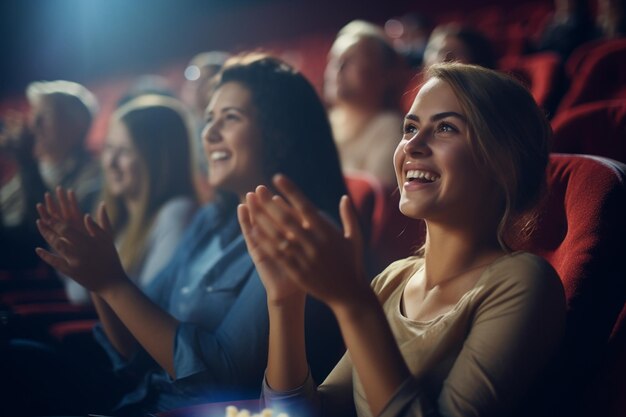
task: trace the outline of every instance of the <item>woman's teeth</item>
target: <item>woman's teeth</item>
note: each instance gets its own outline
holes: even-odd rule
[[[431,172],[419,170],[410,170],[406,172],[406,177],[408,181],[418,180],[422,182],[433,182],[439,179],[440,176]]]
[[[211,161],[215,161],[225,159],[227,158],[229,154],[227,152],[223,151],[213,151],[215,152],[211,152],[209,156]]]

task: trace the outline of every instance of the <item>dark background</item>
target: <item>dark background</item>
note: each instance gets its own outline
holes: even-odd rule
[[[69,79],[85,83],[104,78],[150,72],[169,63],[188,60],[192,55],[200,51],[218,49],[233,51],[254,48],[264,43],[319,33],[333,33],[350,20],[360,18],[382,23],[388,18],[415,10],[434,17],[448,13],[461,13],[492,4],[519,4],[513,1],[393,0],[372,1],[322,0],[316,1],[290,0],[5,0],[0,3],[0,50],[2,54],[0,72],[0,98],[22,94],[26,85],[33,80]]]

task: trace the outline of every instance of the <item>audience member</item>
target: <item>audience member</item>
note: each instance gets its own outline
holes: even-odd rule
[[[572,51],[582,44],[598,37],[597,32],[594,26],[593,19],[589,9],[589,4],[588,0],[554,0],[555,10],[553,14],[542,33],[537,48],[540,51],[552,51],[558,53],[564,62],[572,52]]]
[[[393,41],[393,45],[398,52],[406,59],[410,67],[416,70],[422,67],[423,57],[427,42],[433,27],[432,22],[426,17],[417,13],[413,12],[404,15],[396,19],[390,19],[385,24],[385,32]]]
[[[392,157],[394,148],[400,133],[401,117],[399,113],[400,97],[405,84],[403,61],[386,38],[381,28],[370,23],[359,21],[352,21],[339,32],[331,49],[325,73],[324,96],[330,106],[329,116],[344,172],[365,171],[380,179],[384,184],[391,186],[394,182],[393,170],[389,163]]]
[[[37,260],[32,256],[35,247],[41,242],[35,227],[36,213],[35,206],[45,191],[61,186],[75,190],[81,210],[90,211],[101,186],[101,176],[98,162],[88,153],[86,140],[98,104],[93,94],[80,84],[68,81],[33,82],[27,87],[26,94],[31,110],[28,120],[20,114],[14,114],[4,120],[5,130],[0,139],[2,148],[9,153],[17,164],[18,170],[0,189],[0,213],[3,256],[1,267],[9,269],[34,266]]]
[[[598,0],[598,11],[596,21],[596,27],[601,37],[608,39],[623,37],[626,35],[626,0]]]
[[[486,37],[479,32],[468,27],[453,23],[438,26],[433,30],[428,41],[424,54],[424,68],[428,68],[436,63],[449,62],[456,62],[479,65],[486,68],[494,69],[496,66],[496,60],[491,43]]]
[[[145,289],[154,277],[168,262],[196,208],[196,201],[192,178],[191,149],[191,138],[186,111],[177,100],[159,95],[141,95],[125,104],[112,115],[109,131],[101,157],[105,181],[103,198],[107,206],[116,243],[124,269],[133,282]],[[91,302],[87,290],[69,278],[66,283],[67,297],[74,303]]]
[[[116,104],[116,108],[120,107],[130,101],[142,95],[146,95],[150,94],[154,95],[170,97],[176,97],[176,93],[172,88],[168,79],[160,75],[154,74],[144,74],[135,79],[127,90],[118,100]]]
[[[44,404],[46,413],[67,413],[72,406],[75,412],[94,411],[136,416],[202,402],[259,396],[259,384],[267,359],[268,318],[265,292],[247,250],[236,217],[236,204],[259,184],[269,184],[271,177],[279,171],[288,174],[327,217],[339,221],[335,201],[346,191],[325,110],[314,89],[302,75],[280,61],[268,57],[248,56],[232,61],[219,76],[216,90],[207,109],[203,143],[209,163],[209,181],[219,192],[219,197],[199,212],[183,238],[172,260],[154,279],[144,295],[128,278],[116,253],[105,208],[99,208],[98,225],[89,215],[83,222],[77,208],[63,197],[59,211],[52,205],[40,206],[39,228],[55,253],[37,249],[43,259],[93,292],[102,325],[96,328],[95,335],[110,357],[117,372],[134,377],[135,385],[112,411],[101,405],[107,391],[91,397],[77,395],[76,389],[88,390],[88,380],[68,392],[64,387],[76,380],[62,381],[63,375],[43,372],[43,367],[31,364],[23,367],[12,359],[18,346],[0,356],[14,372],[3,370],[3,375],[10,375],[15,387],[44,379],[54,381],[44,386],[56,390],[53,401]],[[306,334],[308,347],[316,359],[310,367],[315,378],[323,378],[341,354],[341,339],[332,313],[318,302],[311,300],[307,304]],[[47,392],[26,390],[30,405],[46,399]],[[36,377],[26,371],[42,373]],[[20,398],[9,393],[8,399]],[[96,378],[96,387],[103,382]]]
[[[524,396],[536,383],[560,344],[565,322],[565,296],[560,279],[546,260],[526,252],[511,252],[505,243],[505,232],[521,233],[524,217],[516,216],[532,208],[544,188],[550,126],[528,91],[518,81],[483,67],[454,63],[433,65],[405,120],[403,136],[393,157],[400,194],[400,210],[408,217],[426,219],[427,240],[419,254],[393,263],[369,285],[363,274],[357,218],[347,196],[340,203],[343,232],[319,215],[305,196],[284,176],[275,177],[274,186],[284,197],[280,198],[261,185],[239,208],[239,218],[245,238],[267,292],[270,321],[269,359],[264,381],[264,399],[272,409],[286,409],[293,415],[358,416],[501,416],[529,410]],[[347,353],[317,390],[308,368],[302,332],[304,294],[310,294],[328,304],[338,320],[347,348]]]

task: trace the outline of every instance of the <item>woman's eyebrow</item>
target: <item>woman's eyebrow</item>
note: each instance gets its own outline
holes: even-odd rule
[[[221,112],[225,112],[227,111],[234,110],[242,113],[245,111],[241,108],[236,106],[228,106],[221,109]]]
[[[438,113],[430,117],[431,122],[437,121],[443,119],[447,117],[455,117],[465,122],[467,121],[466,117],[459,113],[453,111]],[[420,118],[416,115],[412,114],[408,114],[405,116],[405,120],[411,120],[416,122],[420,122]]]
[[[228,106],[217,110],[218,112],[222,113],[233,110],[238,112],[244,114],[246,113],[244,109],[236,106]],[[208,110],[206,111],[205,112],[205,117],[214,113],[216,110]]]

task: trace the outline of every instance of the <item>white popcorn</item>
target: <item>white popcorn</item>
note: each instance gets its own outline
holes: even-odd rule
[[[231,405],[226,407],[226,412],[225,417],[273,417],[273,411],[267,408],[262,410],[260,413],[251,414],[248,410],[243,409],[238,411],[237,407]],[[289,417],[287,413],[280,413],[275,417]]]
[[[226,417],[237,417],[238,410],[237,407],[231,405],[226,407]]]

